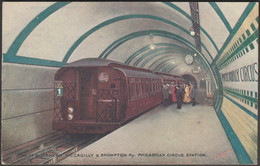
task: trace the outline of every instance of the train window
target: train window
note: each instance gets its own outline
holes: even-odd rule
[[[147,79],[146,82],[146,94],[149,95],[151,94],[151,79]]]
[[[140,78],[136,78],[136,85],[137,97],[141,96],[141,79]]]
[[[141,96],[141,90],[140,85],[141,85],[139,81],[138,83],[136,83],[137,97]]]
[[[155,79],[153,84],[154,90],[155,93],[156,91],[156,81]]]
[[[135,79],[133,78],[129,78],[129,97],[130,99],[134,99],[136,95],[135,94],[135,84],[134,83]]]
[[[152,84],[150,83],[148,84],[149,90],[149,95],[153,94],[152,93]]]
[[[151,82],[150,87],[151,85],[150,89],[150,93],[153,94],[153,79],[151,79]]]
[[[142,96],[145,96],[146,92],[145,91],[145,79],[142,79],[141,83],[142,85]]]
[[[129,92],[130,96],[130,100],[131,99],[135,98],[135,90],[133,85],[131,85],[129,86],[129,90],[130,94]]]
[[[149,95],[149,83],[146,83],[146,94]]]
[[[145,90],[145,83],[142,83],[142,94],[144,97],[146,93]]]
[[[134,83],[134,78],[129,78],[129,83]]]

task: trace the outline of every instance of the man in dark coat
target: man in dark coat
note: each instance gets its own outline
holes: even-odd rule
[[[182,101],[183,102],[185,91],[185,82],[184,84],[180,84],[180,89],[181,93]]]
[[[179,83],[176,87],[175,92],[177,99],[177,109],[181,109],[183,97],[183,92],[181,91],[183,91],[180,84]]]

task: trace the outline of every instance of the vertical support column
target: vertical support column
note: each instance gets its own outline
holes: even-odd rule
[[[199,12],[199,7],[198,2],[189,2],[191,14],[192,19],[192,23],[195,34],[194,36],[195,38],[195,44],[198,51],[201,52],[201,46],[200,31],[200,27]]]
[[[204,79],[206,80],[206,94],[208,95],[212,94],[212,90],[211,85],[212,87],[211,83],[211,79],[209,78]]]

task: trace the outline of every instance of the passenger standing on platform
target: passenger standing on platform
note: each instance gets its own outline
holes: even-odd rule
[[[177,102],[177,100],[175,92],[175,84],[173,82],[171,90],[172,92],[172,101],[173,103]]]
[[[177,100],[177,109],[181,109],[182,103],[182,99],[183,101],[182,97],[182,93],[181,86],[182,85],[178,84],[175,89],[175,92]]]
[[[167,84],[169,97],[168,100],[168,104],[171,105],[172,103],[172,90],[171,92],[172,85],[170,84],[171,85]]]
[[[188,103],[192,102],[191,101],[190,94],[190,90],[188,85],[186,83],[185,85],[185,90],[184,88],[185,92],[183,100],[183,102]]]
[[[195,97],[195,88],[193,84],[191,82],[190,89],[190,94],[192,105],[193,106],[195,106],[196,102]]]
[[[163,84],[162,92],[163,94],[163,102],[164,106],[167,106],[168,104],[168,97],[169,99],[168,89],[166,84]]]
[[[183,101],[184,95],[185,93],[184,88],[185,84],[183,82],[180,86],[181,95],[182,99],[182,103]]]

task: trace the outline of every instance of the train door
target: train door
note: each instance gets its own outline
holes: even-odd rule
[[[95,69],[88,68],[90,69],[82,69],[81,72],[80,80],[81,84],[80,89],[80,119],[82,120],[86,120],[95,121],[96,117],[96,88],[97,84],[96,75],[97,74]]]

